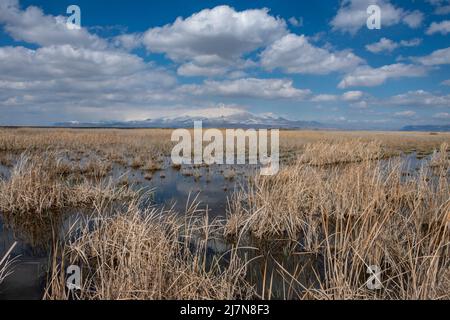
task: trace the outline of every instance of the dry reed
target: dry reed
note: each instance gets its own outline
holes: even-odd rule
[[[15,258],[10,258],[11,253],[17,244],[17,242],[14,242],[4,255],[0,260],[0,286],[4,280],[10,275],[11,275],[13,271],[12,268],[15,262],[17,257]]]
[[[74,208],[94,210],[94,215],[66,239],[62,246],[53,243],[53,261],[46,295],[46,299],[239,299],[252,298],[313,299],[430,299],[449,298],[450,286],[450,199],[448,147],[450,134],[355,132],[281,131],[281,152],[288,163],[275,177],[252,177],[247,185],[230,199],[227,218],[222,228],[194,207],[188,207],[183,220],[173,212],[147,208],[138,201],[139,196],[122,177],[116,182],[107,178],[114,163],[146,171],[146,179],[162,168],[161,164],[171,151],[170,130],[130,130],[0,129],[0,165],[14,166],[8,179],[0,180],[0,210],[6,221],[27,228],[41,229],[51,237],[54,231],[52,221]],[[83,290],[71,297],[65,286],[64,266],[78,263],[83,269]],[[432,156],[425,166],[416,171],[405,172],[405,162],[399,159],[384,160],[401,152]],[[254,260],[263,259],[258,280],[249,277],[247,259],[242,259],[243,245],[253,245]],[[369,290],[366,285],[367,266],[380,265],[382,272],[382,290]],[[219,232],[234,245],[224,256],[214,253],[210,244]],[[174,167],[180,174],[200,179],[199,168]],[[282,279],[282,295],[276,295],[274,279],[278,274]],[[308,259],[286,263],[280,259],[280,254],[288,258],[304,256]],[[6,269],[0,265],[0,280]],[[233,170],[233,175],[223,174],[231,179],[238,174]],[[441,144],[440,152],[432,153]],[[305,273],[314,279],[305,280]]]
[[[46,299],[159,299],[169,299],[173,300],[184,299],[243,299],[251,297],[252,289],[244,280],[245,266],[233,251],[226,260],[222,256],[211,254],[208,249],[208,245],[214,225],[209,223],[207,218],[198,215],[196,207],[191,207],[186,214],[185,222],[181,222],[178,216],[172,212],[155,209],[140,210],[134,203],[125,212],[112,215],[98,214],[94,221],[88,221],[75,240],[66,244],[59,258],[60,263],[54,262],[53,273],[46,292]],[[69,264],[75,264],[83,267],[82,290],[72,294],[65,288],[64,267]]]
[[[300,163],[285,168],[275,177],[255,177],[246,188],[235,195],[231,202],[224,233],[226,237],[234,239],[254,238],[260,241],[284,243],[294,243],[294,253],[311,254],[316,257],[317,264],[309,272],[316,275],[316,285],[302,284],[288,269],[279,271],[290,281],[303,288],[296,298],[335,299],[430,299],[449,298],[450,286],[449,276],[450,260],[449,250],[450,238],[450,194],[449,179],[447,175],[436,176],[424,166],[415,175],[403,176],[404,163],[400,160],[394,160],[384,164],[367,160],[350,166],[323,168]],[[377,265],[383,270],[382,290],[369,290],[366,286],[368,266]]]

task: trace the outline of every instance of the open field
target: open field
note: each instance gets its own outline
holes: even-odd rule
[[[16,281],[21,275],[20,263],[41,261],[41,271],[36,277],[35,297],[49,299],[417,299],[450,299],[450,133],[280,131],[281,171],[273,177],[258,176],[257,171],[245,166],[211,165],[175,166],[170,161],[172,130],[152,129],[125,130],[0,128],[0,260],[15,240],[20,241],[9,257],[22,256],[7,264],[0,264],[0,298],[11,296]],[[70,265],[80,266],[83,274],[81,289],[71,293],[67,290],[65,269]],[[379,266],[382,271],[380,288],[374,290],[367,287],[369,266]],[[5,278],[8,270],[14,272]]]

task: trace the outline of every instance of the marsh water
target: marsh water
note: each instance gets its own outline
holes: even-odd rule
[[[172,208],[176,211],[181,213],[185,211],[186,203],[196,197],[202,209],[208,209],[209,216],[216,217],[223,217],[226,213],[227,201],[235,189],[243,186],[249,176],[255,174],[257,168],[248,166],[225,166],[195,167],[183,168],[179,170],[167,165],[163,170],[154,172],[151,178],[145,176],[145,172],[139,169],[133,169],[115,164],[108,177],[114,180],[118,180],[124,177],[137,189],[152,191],[152,204],[159,207]],[[11,254],[16,260],[13,266],[13,272],[5,279],[0,288],[0,299],[42,299],[47,278],[46,272],[49,262],[49,251],[44,244],[50,240],[51,234],[49,230],[33,230],[32,238],[22,230],[17,230],[12,226],[6,226],[0,216],[0,259],[16,241],[17,243]],[[426,159],[418,159],[415,154],[404,155],[406,161],[404,170],[409,172],[418,170]],[[12,168],[0,165],[0,178],[9,179]],[[249,271],[252,277],[258,277],[262,270],[257,267]],[[61,232],[71,224],[67,221],[61,221]]]
[[[159,208],[170,209],[182,213],[186,210],[186,205],[194,200],[200,203],[200,208],[206,210],[211,217],[225,216],[227,201],[235,189],[240,187],[257,168],[250,166],[236,166],[184,167],[179,170],[167,165],[163,170],[153,172],[151,180],[143,170],[124,167],[115,163],[106,179],[116,181],[126,178],[127,182],[136,190],[146,191],[151,198],[150,204]],[[41,230],[18,230],[12,226],[7,226],[0,216],[0,258],[16,243],[11,255],[15,260],[12,268],[13,272],[5,279],[0,288],[0,299],[42,299],[47,276],[46,272],[49,261],[49,251],[46,247],[51,240],[50,230],[45,227]],[[66,220],[59,223],[60,232],[64,234],[73,222],[77,212],[67,214]],[[6,180],[10,178],[12,169],[0,164],[0,177]]]

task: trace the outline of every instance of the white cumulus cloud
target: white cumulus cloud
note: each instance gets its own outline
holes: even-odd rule
[[[357,33],[361,28],[366,27],[368,17],[367,8],[371,5],[375,4],[379,6],[381,10],[381,18],[382,28],[395,25],[400,23],[404,23],[411,28],[416,28],[420,26],[424,18],[423,14],[419,11],[409,11],[395,6],[388,0],[342,0],[340,7],[335,17],[332,19],[331,24],[333,30],[347,32],[353,34]]]
[[[231,7],[225,5],[203,10],[185,19],[180,17],[173,23],[162,27],[151,28],[144,34],[143,41],[149,51],[166,54],[172,60],[179,63],[187,63],[178,72],[183,75],[211,75],[207,68],[211,67],[220,73],[229,67],[245,67],[246,63],[240,59],[246,54],[266,46],[287,33],[286,22],[282,19],[271,16],[268,9],[258,9],[238,11]]]
[[[378,42],[367,45],[366,46],[366,50],[367,50],[373,53],[379,53],[384,51],[389,52],[391,52],[401,47],[411,47],[418,46],[422,43],[422,39],[417,38],[409,40],[401,40],[400,42],[396,42],[390,39],[382,37]]]
[[[443,35],[450,33],[450,20],[444,20],[446,21],[438,22],[433,22],[429,27],[426,32],[426,34],[431,35],[437,33],[439,33]]]
[[[433,115],[433,118],[438,119],[445,120],[449,120],[450,118],[450,113],[446,112],[441,112],[443,113],[437,113]]]
[[[263,67],[269,70],[273,70],[278,68],[288,73],[319,74],[328,74],[334,72],[344,72],[353,69],[365,61],[350,51],[338,51],[334,52],[312,45],[304,35],[288,34],[275,42],[263,51],[261,55],[261,63]]]
[[[363,97],[364,93],[361,91],[349,91],[347,92],[346,92],[342,95],[342,99],[345,101],[355,101],[359,100]]]
[[[4,30],[14,39],[18,41],[23,41],[36,44],[43,46],[69,44],[75,46],[86,47],[98,49],[103,49],[107,47],[107,41],[97,36],[90,33],[84,28],[73,30],[68,29],[66,25],[67,17],[46,15],[43,12],[40,8],[33,6],[28,6],[25,10],[21,10],[19,6],[18,0],[0,0],[0,25],[4,24]]]
[[[423,90],[417,90],[415,91],[409,91],[405,93],[394,96],[385,101],[385,104],[391,105],[404,106],[409,106],[432,107],[450,107],[450,95],[437,95],[427,91]]]
[[[218,81],[206,80],[203,84],[197,85],[185,85],[180,88],[180,92],[196,95],[206,95],[232,97],[250,98],[273,99],[303,99],[311,93],[310,90],[294,88],[292,80],[284,79],[267,79],[245,78],[243,79]]]
[[[450,47],[446,48],[437,50],[426,56],[420,57],[413,57],[412,60],[420,63],[426,66],[433,66],[450,64]]]
[[[427,71],[425,67],[408,64],[397,63],[397,64],[386,65],[378,68],[373,68],[369,66],[362,66],[356,69],[352,72],[346,75],[338,85],[339,88],[345,88],[358,86],[371,87],[380,85],[389,79],[392,79],[406,77],[417,77],[424,76]]]

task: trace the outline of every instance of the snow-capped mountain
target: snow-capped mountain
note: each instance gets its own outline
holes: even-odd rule
[[[324,128],[323,124],[312,121],[306,121],[290,120],[270,113],[262,114],[255,114],[241,109],[229,108],[210,108],[206,109],[200,109],[169,116],[161,117],[156,117],[151,119],[128,121],[79,122],[73,121],[54,124],[57,126],[70,127],[101,127],[124,128],[192,128],[194,125],[194,121],[202,121],[203,127],[228,128],[309,128],[313,129],[318,128]]]

